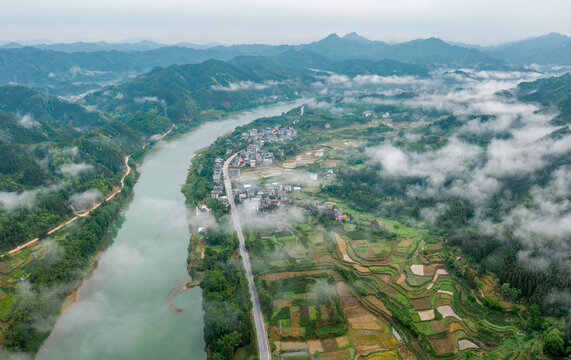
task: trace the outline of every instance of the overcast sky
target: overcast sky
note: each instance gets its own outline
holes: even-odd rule
[[[165,42],[194,42],[295,44],[314,41],[334,32],[340,35],[355,31],[368,38],[376,40],[399,41],[436,36],[445,40],[481,44],[494,44],[554,32],[571,34],[571,1],[567,0],[314,0],[47,0],[0,0],[0,41],[50,40],[55,42],[90,41],[119,41],[127,39],[150,39]]]

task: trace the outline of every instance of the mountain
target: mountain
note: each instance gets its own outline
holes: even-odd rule
[[[540,103],[542,105],[550,107],[551,110],[558,111],[560,114],[551,121],[552,125],[559,126],[571,124],[571,74],[567,72],[564,76],[553,77],[537,80],[533,82],[523,82],[518,85],[517,96],[523,101]]]
[[[458,46],[453,46],[437,38],[421,39],[394,45],[379,41],[371,41],[363,38],[353,33],[342,38],[335,34],[330,35],[324,39],[301,47],[303,50],[307,50],[323,56],[338,60],[363,59],[377,61],[386,59],[395,61],[412,63],[424,66],[472,67],[478,69],[504,69],[508,68],[507,64],[475,49],[468,49]]]
[[[508,43],[492,47],[483,48],[483,51],[495,57],[516,63],[527,64],[535,63],[542,64],[550,64],[571,65],[571,38],[565,35],[555,33],[551,33],[546,35],[531,38],[520,41]]]
[[[67,124],[76,128],[87,129],[103,126],[107,121],[103,115],[98,112],[90,111],[81,106],[67,102],[57,98],[46,96],[29,88],[21,86],[8,86],[0,86],[0,111],[19,116],[30,116],[33,122],[41,121],[54,124]]]
[[[173,65],[166,68],[156,68],[150,72],[139,76],[134,80],[122,85],[109,87],[86,96],[80,103],[95,106],[101,110],[117,114],[135,113],[139,111],[155,110],[160,113],[166,113],[174,123],[198,123],[200,113],[205,110],[214,109],[224,111],[234,111],[259,104],[260,99],[283,98],[292,98],[299,87],[297,84],[310,79],[305,77],[308,72],[277,66],[271,63],[265,63],[265,58],[237,58],[233,64],[217,60],[210,60],[197,64]]]
[[[154,50],[165,46],[164,44],[160,44],[152,41],[144,40],[139,42],[127,43],[110,43],[102,41],[100,42],[80,42],[68,43],[42,44],[34,45],[34,47],[41,49],[51,50],[71,53],[72,52],[85,52],[108,51],[114,50],[121,51],[143,51]]]
[[[369,40],[355,33],[351,33],[342,37],[332,34],[321,40],[308,44],[295,46],[285,45],[276,46],[259,44],[222,46],[216,46],[200,49],[177,46],[162,46],[157,43],[146,41],[125,44],[93,43],[53,44],[36,47],[25,47],[12,46],[0,48],[0,83],[20,84],[42,90],[54,95],[78,94],[99,89],[107,85],[125,82],[158,66],[167,67],[171,65],[199,63],[211,59],[227,61],[240,56],[263,56],[275,59],[278,64],[296,68],[307,67],[324,69],[328,65],[330,72],[340,67],[340,62],[351,60],[383,61],[390,60],[402,63],[410,63],[429,68],[446,67],[469,67],[479,69],[509,69],[505,63],[477,50],[450,45],[439,39],[424,39],[398,44],[390,44],[380,41]],[[385,70],[382,70],[383,74],[391,74]]]
[[[289,46],[251,45],[238,45],[227,47],[218,46],[206,49],[195,49],[183,47],[171,46],[151,50],[123,51],[111,50],[84,52],[65,52],[33,47],[11,48],[0,49],[0,84],[14,83],[48,91],[50,94],[63,95],[80,93],[100,88],[111,83],[123,82],[158,66],[164,67],[176,64],[200,63],[209,59],[229,60],[237,56],[248,55],[262,55],[273,56],[288,50]],[[89,44],[93,51],[99,45]]]

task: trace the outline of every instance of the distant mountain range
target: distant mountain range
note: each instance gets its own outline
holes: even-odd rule
[[[559,65],[571,65],[571,37],[556,33],[552,33],[545,35],[531,38],[520,41],[507,43],[495,46],[485,47],[472,45],[458,44],[456,45],[478,50],[491,56],[497,58],[513,63],[524,64]]]
[[[333,33],[320,41],[299,45],[281,45],[277,46],[260,44],[221,46],[205,46],[183,43],[167,46],[151,41],[143,41],[131,43],[108,43],[104,42],[38,45],[32,47],[11,43],[0,46],[0,84],[20,84],[42,90],[53,95],[76,94],[127,81],[156,67],[166,67],[171,65],[199,63],[211,59],[226,61],[239,57],[266,57],[268,62],[304,71],[309,68],[343,73],[354,77],[361,71],[381,75],[394,75],[411,74],[425,77],[430,69],[443,68],[471,68],[479,70],[501,70],[520,69],[530,64],[571,66],[571,38],[560,34],[552,34],[492,47],[483,47],[448,43],[436,38],[421,39],[395,44],[370,40],[355,33],[351,33],[341,37]]]

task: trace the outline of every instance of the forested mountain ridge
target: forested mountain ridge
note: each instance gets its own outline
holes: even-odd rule
[[[68,52],[28,47],[0,48],[0,83],[12,83],[25,85],[60,95],[73,93],[75,94],[99,88],[108,84],[127,81],[136,75],[148,71],[157,66],[166,67],[177,64],[199,63],[211,59],[227,61],[240,56],[265,56],[287,66],[304,68],[312,64],[325,63],[331,72],[342,64],[334,64],[345,60],[394,61],[415,64],[422,67],[453,66],[472,67],[484,69],[507,69],[506,64],[476,50],[450,45],[438,39],[419,40],[393,45],[378,41],[370,41],[355,34],[341,38],[333,34],[322,40],[313,43],[300,45],[245,45],[219,46],[202,49],[174,46],[166,46],[150,50],[129,51],[107,50],[87,52],[80,51]]]
[[[0,86],[0,111],[8,112],[14,115],[28,115],[39,121],[40,120],[50,123],[68,124],[74,128],[88,129],[98,127],[104,125],[107,120],[101,113],[87,110],[83,107],[57,98],[46,96],[34,90],[21,86],[8,85],[4,86]]]
[[[275,101],[270,97],[291,98],[295,97],[295,91],[308,82],[307,71],[300,71],[293,69],[269,66],[262,68],[259,61],[247,62],[242,59],[239,66],[217,60],[209,60],[199,64],[175,65],[165,68],[157,68],[125,84],[107,88],[84,97],[81,103],[109,112],[119,114],[132,113],[142,110],[154,109],[167,116],[175,123],[189,123],[197,121],[202,111],[210,110],[233,111],[257,104],[264,99],[268,102]]]
[[[537,102],[544,106],[546,106],[552,110],[559,112],[559,115],[550,122],[554,125],[567,125],[571,124],[571,74],[567,73],[563,76],[540,79],[533,82],[524,82],[519,84],[517,94],[521,100],[529,102]]]
[[[139,114],[120,120],[113,120],[98,112],[89,111],[78,105],[43,95],[31,89],[18,86],[2,86],[0,92],[0,249],[6,250],[39,236],[72,215],[72,208],[85,208],[113,190],[124,170],[124,157],[140,148],[150,134],[145,129],[144,118],[152,115]],[[151,121],[157,123],[156,116]]]

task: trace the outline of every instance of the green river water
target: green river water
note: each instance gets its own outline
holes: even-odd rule
[[[36,359],[183,359],[198,360],[207,358],[204,350],[202,301],[200,288],[195,288],[181,293],[173,298],[173,290],[181,287],[190,280],[186,270],[186,262],[189,233],[187,211],[184,197],[180,189],[185,180],[191,157],[196,151],[209,145],[218,137],[240,126],[262,117],[278,115],[300,105],[302,101],[256,109],[219,122],[207,123],[191,133],[173,141],[157,144],[156,150],[146,156],[140,169],[142,173],[133,190],[133,198],[122,214],[124,220],[112,245],[101,254],[97,267],[83,283],[79,290],[79,298],[69,311],[59,318],[51,334],[41,347]],[[183,310],[179,313],[171,311],[171,304]]]

